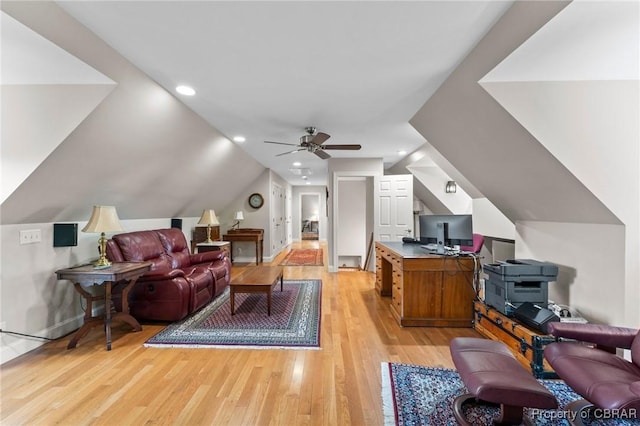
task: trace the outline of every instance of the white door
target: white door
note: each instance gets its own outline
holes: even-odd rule
[[[272,220],[272,255],[276,255],[285,245],[286,240],[285,207],[285,199],[282,188],[281,186],[274,183],[272,186],[272,198],[273,203]]]
[[[401,241],[402,237],[413,235],[413,175],[408,174],[406,175],[387,175],[374,178],[374,191],[375,209],[374,216],[376,219],[374,230],[376,241]]]

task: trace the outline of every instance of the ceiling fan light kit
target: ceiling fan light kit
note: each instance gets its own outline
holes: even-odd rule
[[[296,149],[275,155],[277,156],[281,156],[305,150],[314,154],[323,159],[327,159],[332,157],[325,150],[360,150],[362,145],[356,144],[324,145],[324,142],[330,138],[328,134],[321,132],[316,133],[316,127],[306,127],[305,130],[307,134],[301,136],[299,144],[295,144],[270,141],[263,141],[266,143],[286,145],[297,147]]]

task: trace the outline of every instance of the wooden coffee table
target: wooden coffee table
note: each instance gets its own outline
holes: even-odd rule
[[[268,314],[270,317],[271,311],[271,298],[273,286],[280,282],[281,293],[283,290],[283,266],[261,266],[251,267],[239,276],[231,280],[230,285],[230,301],[231,315],[235,315],[235,293],[265,293],[267,296],[267,304]]]

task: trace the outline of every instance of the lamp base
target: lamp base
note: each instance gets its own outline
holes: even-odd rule
[[[106,257],[106,244],[107,240],[103,231],[99,240],[99,245],[98,245],[100,256],[98,260],[94,265],[94,269],[102,269],[109,268],[112,264]]]
[[[96,263],[93,268],[94,269],[98,270],[101,269],[107,269],[111,267],[111,264],[105,265],[99,265]]]

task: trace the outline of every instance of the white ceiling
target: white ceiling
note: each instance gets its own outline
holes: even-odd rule
[[[273,170],[293,185],[302,185],[306,181],[289,170],[295,160],[313,171],[308,180],[313,186],[326,184],[326,162],[308,151],[275,157],[293,147],[263,143],[267,140],[296,144],[308,125],[332,136],[326,144],[362,144],[361,151],[328,151],[333,157],[382,158],[387,168],[403,158],[399,151],[410,152],[423,145],[424,139],[408,122],[495,22],[509,7],[513,1],[354,1],[336,2],[314,1],[283,2],[261,1],[123,1],[61,1],[57,3],[161,85],[176,96],[230,139],[237,135],[245,136],[247,141],[239,145],[264,166]],[[191,85],[198,92],[192,97],[175,94],[174,89],[179,84]]]

